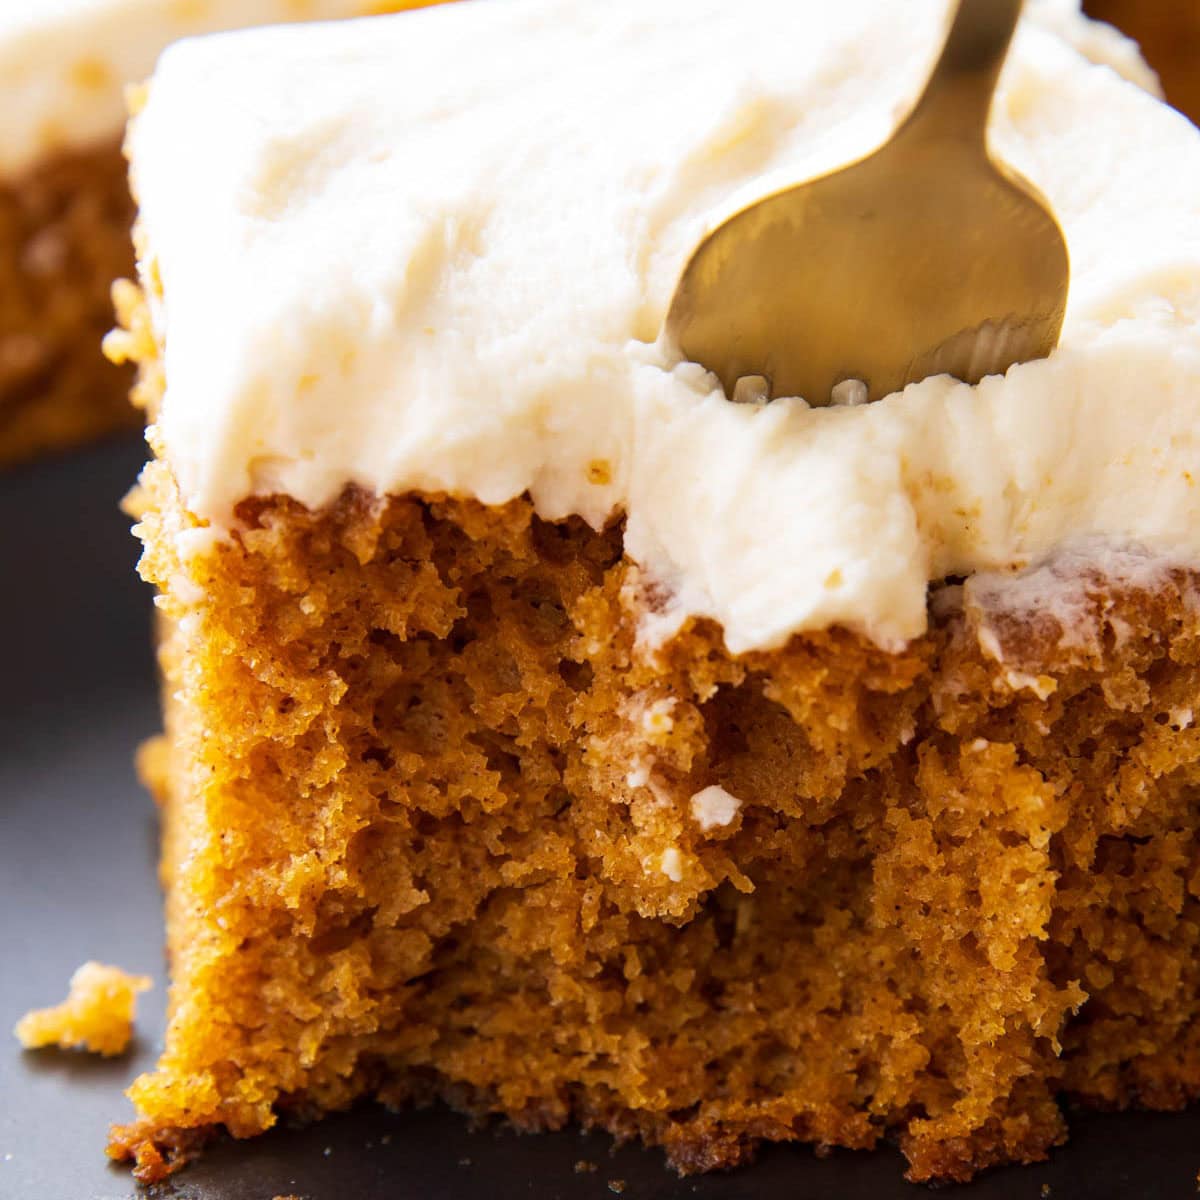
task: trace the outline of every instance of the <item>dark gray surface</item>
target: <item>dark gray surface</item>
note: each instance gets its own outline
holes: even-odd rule
[[[679,1181],[664,1168],[660,1154],[628,1147],[610,1155],[609,1139],[576,1133],[521,1138],[498,1128],[472,1134],[460,1119],[443,1111],[396,1116],[371,1108],[303,1129],[283,1129],[249,1143],[223,1143],[164,1186],[139,1193],[124,1170],[106,1165],[102,1150],[106,1125],[129,1114],[121,1089],[153,1060],[163,1027],[162,934],[156,883],[153,809],[131,772],[132,749],[157,725],[147,595],[132,573],[137,550],[115,505],[142,461],[141,444],[131,440],[0,477],[0,910],[0,1027],[5,1032],[26,1008],[59,1000],[76,965],[92,957],[156,976],[156,990],[142,999],[138,1043],[127,1057],[110,1062],[54,1051],[23,1055],[12,1041],[0,1041],[0,1198],[6,1200],[123,1200],[140,1195],[195,1200],[265,1200],[292,1191],[308,1200],[518,1200],[599,1200],[613,1195],[608,1182],[623,1179],[626,1200],[910,1199],[931,1193],[901,1182],[902,1161],[894,1150],[820,1160],[803,1148],[772,1149],[753,1167],[725,1176]],[[1196,1195],[1200,1156],[1200,1113],[1076,1118],[1072,1143],[1045,1166],[993,1172],[969,1187],[946,1190],[967,1200],[1075,1200],[1169,1200]],[[596,1164],[596,1171],[575,1172],[581,1159]]]

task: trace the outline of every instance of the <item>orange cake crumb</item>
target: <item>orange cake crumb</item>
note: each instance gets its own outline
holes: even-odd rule
[[[54,1007],[29,1011],[16,1025],[14,1034],[25,1049],[33,1049],[55,1045],[65,1049],[81,1049],[107,1057],[121,1054],[128,1048],[132,1035],[138,993],[151,989],[152,982],[148,977],[132,975],[117,967],[90,961],[80,966],[72,976],[66,1001]]]
[[[526,501],[494,509],[442,498],[348,496],[319,515],[279,498],[244,505],[245,534],[212,554],[198,595],[171,592],[178,570],[166,532],[183,514],[162,466],[146,472],[145,572],[166,588],[168,733],[154,764],[165,794],[164,874],[177,1005],[159,1068],[132,1087],[141,1120],[114,1133],[113,1149],[154,1178],[180,1156],[168,1147],[221,1126],[242,1137],[270,1127],[279,1112],[340,1108],[366,1093],[394,1102],[440,1096],[471,1112],[502,1112],[524,1128],[557,1128],[571,1118],[660,1144],[686,1173],[743,1162],[763,1139],[861,1147],[898,1135],[914,1179],[962,1179],[993,1162],[1038,1160],[1066,1134],[1056,1098],[1063,1091],[1104,1106],[1178,1107],[1200,1088],[1196,811],[1200,745],[1190,714],[1200,703],[1200,613],[1193,576],[1168,570],[1155,590],[1124,588],[1098,574],[1065,581],[1079,625],[1065,632],[1049,615],[1008,610],[980,585],[935,589],[928,636],[892,655],[840,630],[794,638],[784,650],[729,656],[716,629],[696,623],[653,657],[638,652],[635,633],[650,597],[620,550],[620,531],[539,521]]]

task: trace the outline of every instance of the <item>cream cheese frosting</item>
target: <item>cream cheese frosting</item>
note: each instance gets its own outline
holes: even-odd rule
[[[386,6],[361,0],[0,0],[0,178],[18,174],[45,155],[118,138],[125,124],[124,86],[146,78],[163,48],[180,37],[267,23],[357,16]]]
[[[794,633],[841,623],[891,647],[924,631],[929,580],[1032,564],[1067,546],[1104,542],[1185,561],[1200,557],[1200,132],[1141,88],[1085,55],[1112,41],[1058,3],[1037,5],[1018,33],[992,115],[992,145],[1047,196],[1067,235],[1074,275],[1060,349],[973,387],[934,377],[867,407],[811,408],[800,398],[735,406],[701,367],[684,362],[658,335],[681,266],[704,231],[747,197],[853,159],[885,140],[917,93],[945,29],[947,0],[655,0],[473,0],[468,4],[339,26],[276,29],[183,42],[165,53],[130,139],[147,280],[168,381],[157,434],[190,509],[222,536],[235,526],[234,505],[249,493],[287,493],[315,509],[352,482],[380,493],[443,491],[497,504],[527,491],[547,519],[578,513],[594,525],[624,514],[626,552],[673,595],[671,619],[697,614],[720,621],[732,652],[777,646]]]

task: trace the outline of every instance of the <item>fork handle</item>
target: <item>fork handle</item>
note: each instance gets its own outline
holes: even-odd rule
[[[959,0],[943,49],[921,96],[896,136],[907,138],[938,139],[951,138],[971,145],[985,153],[988,118],[994,92],[1023,4],[1023,0]]]

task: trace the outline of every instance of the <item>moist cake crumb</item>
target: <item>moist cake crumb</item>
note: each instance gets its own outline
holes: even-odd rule
[[[987,579],[968,580],[953,603],[931,601],[930,633],[896,655],[839,630],[795,638],[784,650],[730,656],[713,626],[693,623],[652,656],[638,650],[639,611],[618,530],[540,521],[526,500],[497,508],[447,498],[347,496],[319,514],[281,498],[247,501],[242,535],[188,565],[203,587],[176,589],[179,493],[160,462],[142,480],[143,572],[162,587],[168,738],[143,760],[164,803],[169,935],[177,990],[204,1000],[175,1014],[159,1069],[133,1085],[141,1120],[113,1132],[113,1154],[138,1158],[140,1178],[159,1178],[215,1125],[248,1136],[291,1106],[337,1108],[370,1093],[394,1103],[440,1097],[471,1113],[504,1112],[522,1128],[558,1128],[570,1118],[661,1144],[684,1172],[736,1165],[764,1138],[865,1147],[897,1134],[915,1179],[964,1178],[992,1162],[1039,1159],[1065,1135],[1057,1094],[1110,1106],[1182,1104],[1199,1086],[1193,999],[1200,973],[1193,783],[1200,770],[1200,735],[1169,723],[1200,694],[1200,607],[1193,573],[1165,567],[1137,583],[1079,572],[1062,609],[1032,621]],[[741,805],[729,826],[701,830],[692,801],[714,782]],[[629,779],[636,754],[653,753],[654,789]],[[1010,684],[1012,670],[1055,679],[1046,695]],[[1070,608],[1073,636],[1064,640],[1055,615]],[[986,632],[1000,639],[1002,660],[985,651]],[[241,1085],[221,1082],[238,1061]]]
[[[137,995],[151,988],[152,982],[148,977],[131,975],[117,967],[90,961],[80,966],[72,976],[66,1001],[54,1007],[29,1011],[17,1024],[13,1032],[25,1050],[53,1046],[65,1049],[81,1049],[107,1057],[120,1055],[127,1049],[132,1037]]]

